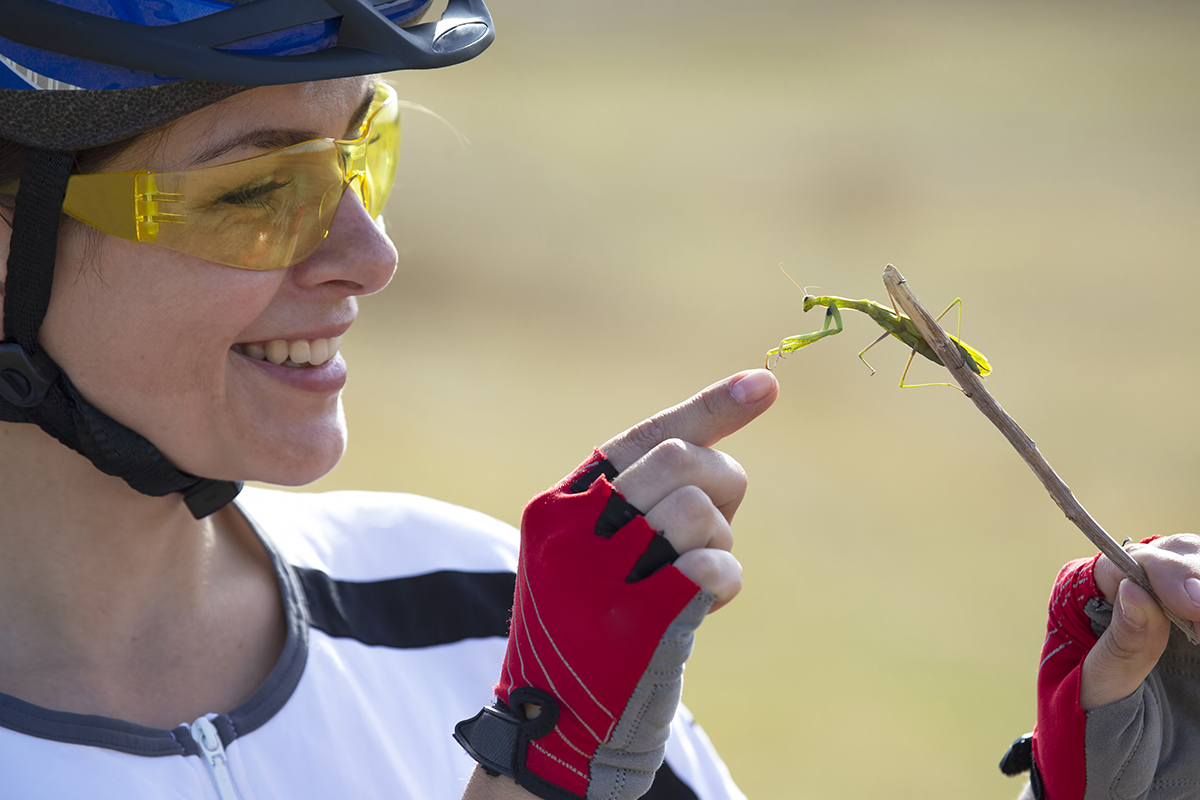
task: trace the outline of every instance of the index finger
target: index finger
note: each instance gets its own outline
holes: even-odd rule
[[[656,446],[669,439],[679,439],[698,446],[709,447],[743,427],[770,407],[778,395],[778,384],[773,374],[764,368],[740,372],[710,386],[680,404],[664,410],[629,429],[605,443],[600,449],[619,472],[624,470]]]

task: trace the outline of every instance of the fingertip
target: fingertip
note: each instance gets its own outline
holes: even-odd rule
[[[605,443],[601,449],[618,469],[622,471],[658,445],[670,439],[676,439],[703,447],[711,447],[722,439],[742,428],[769,408],[778,394],[778,384],[773,374],[763,368],[741,372],[713,383],[681,403],[666,409],[634,426]]]
[[[745,405],[758,403],[778,393],[778,382],[773,373],[765,369],[755,369],[741,373],[735,377],[730,386],[730,393],[738,403]]]
[[[1130,580],[1126,578],[1121,581],[1118,587],[1117,607],[1128,628],[1137,631],[1144,631],[1149,621],[1147,610],[1142,603],[1146,600],[1153,602],[1147,593]]]
[[[1200,580],[1193,576],[1189,576],[1184,582],[1185,592],[1189,598],[1196,606],[1200,607]]]
[[[1123,621],[1123,627],[1131,633],[1141,636],[1151,635],[1156,638],[1160,632],[1169,629],[1170,624],[1155,598],[1129,578],[1124,578],[1119,585],[1116,608]]]

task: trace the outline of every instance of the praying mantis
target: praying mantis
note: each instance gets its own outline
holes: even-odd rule
[[[870,300],[857,300],[833,296],[813,296],[804,288],[803,309],[806,313],[817,305],[827,308],[822,329],[815,332],[782,338],[779,346],[767,352],[765,366],[772,370],[781,357],[843,330],[840,309],[852,309],[870,316],[885,332],[860,352],[858,356],[874,375],[875,369],[865,360],[864,353],[890,335],[905,343],[912,350],[899,383],[900,388],[914,388],[922,386],[944,385],[959,389],[952,383],[904,384],[912,359],[917,353],[942,366],[942,361],[918,331],[911,319],[899,312],[889,289],[889,297],[892,301],[892,309]],[[983,355],[956,337],[947,334],[958,349],[966,365],[978,376],[987,376],[992,370],[991,365]],[[957,298],[935,319],[939,320],[955,306],[959,305],[959,324],[961,328],[961,299]]]

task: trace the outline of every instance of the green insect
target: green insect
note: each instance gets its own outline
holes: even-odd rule
[[[918,353],[941,366],[941,359],[920,334],[910,318],[899,313],[893,298],[893,308],[889,309],[871,300],[857,300],[833,296],[812,296],[804,289],[803,308],[805,313],[816,306],[825,306],[827,310],[822,328],[816,332],[783,338],[778,347],[766,352],[767,369],[773,369],[779,358],[844,330],[839,309],[852,309],[869,315],[885,332],[857,355],[874,375],[875,370],[865,359],[864,354],[872,347],[891,335],[904,342],[912,351],[898,385],[903,388],[938,385],[957,386],[949,383],[935,383],[906,385],[904,381],[913,358]],[[957,347],[966,365],[974,372],[982,377],[992,373],[991,365],[983,355],[956,337],[948,334]],[[940,320],[954,305],[959,305],[959,324],[961,328],[961,299],[957,298],[935,319]]]

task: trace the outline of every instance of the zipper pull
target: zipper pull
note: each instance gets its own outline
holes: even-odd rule
[[[217,729],[208,718],[201,716],[190,727],[190,734],[200,749],[201,755],[213,781],[220,800],[239,800],[232,781],[226,753]]]

